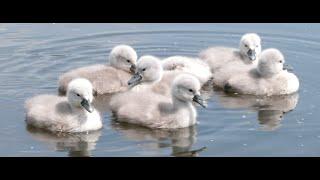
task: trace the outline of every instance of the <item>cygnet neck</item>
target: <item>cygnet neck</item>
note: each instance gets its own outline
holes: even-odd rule
[[[77,113],[81,113],[81,115],[85,115],[85,116],[89,115],[89,112],[82,107],[80,107],[74,106],[70,104],[72,112]]]
[[[188,101],[182,100],[178,98],[173,95],[172,96],[172,100],[173,106],[174,108],[178,107],[182,105],[183,106],[190,106],[191,105],[192,107],[192,103]]]
[[[274,73],[262,72],[257,69],[257,72],[259,76],[263,78],[268,78],[266,79],[274,77],[275,76],[281,72],[277,73]]]

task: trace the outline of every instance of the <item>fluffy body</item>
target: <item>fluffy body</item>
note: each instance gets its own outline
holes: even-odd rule
[[[25,104],[26,114],[26,124],[39,128],[42,128],[54,132],[60,131],[61,132],[80,132],[97,130],[102,128],[102,123],[100,115],[94,108],[87,108],[93,112],[88,112],[81,104],[84,98],[90,107],[93,97],[92,86],[88,80],[82,79],[76,79],[71,81],[68,87],[67,97],[63,97],[54,95],[39,95],[34,97],[27,100]]]
[[[189,92],[188,89],[193,89],[194,93],[199,94],[200,86],[200,82],[194,76],[187,74],[177,76],[172,85],[172,97],[170,98],[150,91],[136,92],[130,91],[118,94],[112,97],[110,104],[111,109],[118,118],[119,121],[136,124],[152,128],[182,128],[191,126],[196,123],[197,112],[192,102],[193,93]]]
[[[130,69],[133,64],[135,66],[137,59],[137,55],[134,49],[129,46],[125,45],[121,45],[114,47],[109,56],[109,64],[100,64],[83,67],[72,70],[63,74],[59,77],[58,86],[59,86],[58,91],[60,95],[66,95],[67,87],[70,81],[76,78],[85,78],[89,80],[93,85],[95,91],[99,94],[110,94],[127,90],[128,88],[127,83],[132,73]]]

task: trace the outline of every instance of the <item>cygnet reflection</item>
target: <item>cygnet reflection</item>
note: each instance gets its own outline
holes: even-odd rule
[[[119,132],[126,138],[130,140],[137,141],[143,141],[148,143],[142,143],[142,148],[152,149],[171,148],[171,156],[197,156],[199,152],[200,152],[206,148],[192,149],[192,145],[196,142],[196,134],[197,136],[196,126],[186,127],[188,128],[170,129],[152,129],[132,124],[120,122],[116,121],[113,115],[110,126],[115,130]]]
[[[279,110],[259,110],[258,113],[258,117],[259,123],[261,126],[261,130],[270,131],[272,131],[278,129],[281,125],[281,121],[283,117],[284,113],[283,111]]]
[[[233,109],[248,109],[252,111],[256,111],[258,120],[261,126],[261,130],[272,131],[278,129],[281,125],[281,121],[287,112],[294,110],[297,105],[299,97],[299,94],[297,93],[289,95],[273,96],[261,96],[239,95],[227,95],[222,92],[216,92],[217,96],[217,100],[224,108]]]
[[[101,130],[97,131],[94,131],[86,133],[54,133],[40,129],[32,127],[33,126],[26,126],[27,131],[28,131],[33,138],[39,141],[41,141],[50,145],[53,145],[55,151],[62,152],[68,152],[68,156],[73,157],[88,157],[92,156],[92,155],[91,151],[96,149],[95,148],[97,143],[102,133]]]

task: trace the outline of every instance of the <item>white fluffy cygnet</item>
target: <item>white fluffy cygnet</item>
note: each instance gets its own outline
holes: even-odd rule
[[[111,50],[109,57],[109,65],[105,64],[101,64],[93,65],[72,70],[60,76],[58,84],[59,86],[59,95],[65,95],[67,89],[68,83],[72,80],[76,78],[85,78],[89,80],[92,84],[95,91],[99,94],[109,94],[127,90],[127,82],[130,78],[135,69],[137,58],[137,54],[135,50],[131,47],[126,45],[118,45]]]
[[[114,96],[111,100],[110,105],[111,109],[117,117],[118,121],[136,124],[152,128],[182,128],[191,126],[196,123],[197,112],[192,102],[196,102],[204,107],[203,102],[200,96],[200,83],[197,78],[189,74],[182,74],[175,78],[171,88],[172,94],[171,98],[149,91],[140,92],[128,91]]]
[[[239,74],[235,76],[228,80],[224,88],[227,91],[232,92],[236,92],[241,94],[264,95],[278,95],[291,94],[298,91],[299,87],[299,81],[297,77],[292,73],[288,72],[284,67],[285,60],[283,55],[279,50],[271,48],[263,51],[259,60],[257,68],[253,68],[253,69],[246,73]]]
[[[212,72],[214,72],[223,67],[231,65],[232,64],[228,64],[229,62],[238,61],[240,64],[245,65],[256,65],[257,63],[257,59],[258,59],[261,52],[261,39],[257,34],[253,33],[248,33],[243,35],[240,41],[239,49],[224,47],[212,47],[200,52],[199,56],[201,60],[202,60],[208,64]]]
[[[137,92],[146,90],[150,90],[156,93],[163,95],[170,96],[171,90],[171,84],[176,76],[180,74],[182,74],[182,72],[174,71],[163,71],[161,60],[153,56],[147,55],[140,57],[139,59],[136,68],[136,72],[128,82],[128,84],[130,87],[130,91],[135,91]]]
[[[27,100],[25,104],[26,112],[26,122],[27,124],[38,128],[42,128],[54,132],[81,132],[97,130],[102,128],[102,123],[100,115],[94,108],[91,104],[93,99],[93,91],[92,84],[86,79],[78,78],[71,81],[68,86],[67,91],[67,97],[63,97],[54,95],[40,95]]]
[[[223,88],[227,81],[232,78],[235,77],[236,77],[240,74],[248,73],[250,70],[257,67],[257,65],[256,63],[252,64],[243,64],[242,62],[238,61],[230,61],[224,66],[220,68],[213,72],[213,76],[212,81],[214,86],[216,87]]]
[[[202,85],[203,85],[209,81],[212,77],[212,72],[211,74],[210,67],[204,62],[197,58],[186,57],[182,56],[173,56],[171,57],[165,58],[162,62],[163,69],[166,71],[180,71],[189,73],[193,75],[198,78],[201,84]]]

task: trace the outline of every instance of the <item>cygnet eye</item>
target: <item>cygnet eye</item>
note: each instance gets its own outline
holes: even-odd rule
[[[282,63],[284,61],[280,60],[279,63]]]
[[[245,43],[245,47],[248,47],[247,43],[246,45]]]
[[[127,58],[127,62],[130,63],[130,60],[128,59]]]
[[[76,95],[80,97],[80,94],[77,93]]]
[[[141,70],[144,71],[147,69],[145,68],[143,69]]]
[[[191,89],[189,89],[189,92],[193,92],[193,90]]]

